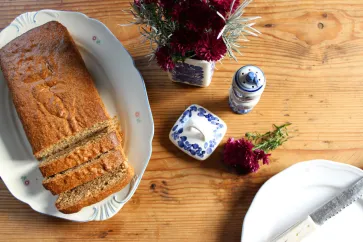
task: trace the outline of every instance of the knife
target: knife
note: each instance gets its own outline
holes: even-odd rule
[[[360,180],[350,187],[345,190],[311,214],[305,219],[297,223],[275,238],[272,242],[299,242],[305,237],[313,232],[331,218],[336,215],[348,206],[359,199],[363,194],[363,177]]]

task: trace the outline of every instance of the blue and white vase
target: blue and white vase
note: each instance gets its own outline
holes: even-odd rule
[[[173,70],[168,72],[169,78],[174,82],[182,83],[202,87],[206,87],[210,85],[214,71],[215,67],[215,62],[207,62],[209,61],[191,59],[187,58],[184,62],[177,63]]]

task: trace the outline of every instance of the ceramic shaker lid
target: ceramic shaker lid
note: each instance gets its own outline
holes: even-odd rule
[[[244,91],[253,92],[257,91],[262,88],[265,84],[265,76],[261,69],[255,66],[247,65],[249,66],[245,66],[238,70],[238,71],[235,76],[235,80],[238,87]]]

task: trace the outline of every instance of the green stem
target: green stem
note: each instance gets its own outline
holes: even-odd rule
[[[286,123],[286,124],[279,126],[274,125],[274,130],[268,132],[264,134],[254,133],[246,133],[246,138],[252,142],[253,142],[255,146],[253,149],[254,150],[260,149],[267,153],[279,147],[280,146],[289,139],[288,136],[287,127],[291,125],[291,123]]]

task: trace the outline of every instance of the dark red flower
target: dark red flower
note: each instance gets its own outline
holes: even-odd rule
[[[222,38],[217,39],[218,33],[214,32],[212,33],[205,33],[202,37],[197,43],[195,51],[198,58],[202,60],[211,61],[217,61],[221,59],[226,53],[227,52],[227,48]]]
[[[134,0],[134,5],[136,5],[138,7],[142,6],[141,5],[141,0]]]
[[[180,3],[175,4],[173,8],[173,12],[172,14],[173,20],[177,21],[181,26],[185,27],[190,30],[199,31],[203,31],[209,29],[212,23],[211,21],[211,16],[214,12],[205,1],[194,0],[192,1],[184,1]]]
[[[147,4],[156,3],[157,3],[157,0],[143,0],[143,3]]]
[[[207,3],[203,2],[195,1],[191,6],[190,10],[188,12],[188,19],[186,25],[189,29],[196,31],[203,31],[207,29],[209,29],[212,24],[211,19],[211,17],[214,13],[214,11],[209,7]]]
[[[218,32],[219,34],[224,27],[225,27],[226,23],[224,19],[223,19],[215,12],[211,17],[210,21],[212,24],[211,26],[212,30]]]
[[[254,152],[256,155],[256,159],[258,160],[262,160],[264,165],[267,164],[269,164],[269,158],[270,154],[266,154],[263,150],[256,149],[258,150],[255,150]]]
[[[157,62],[161,68],[165,71],[168,71],[174,69],[175,65],[175,64],[172,59],[170,49],[166,46],[162,46],[164,47],[159,47],[156,53],[155,53],[157,61]]]
[[[167,11],[171,10],[174,4],[174,0],[159,0],[161,8],[162,6],[163,8],[169,10]]]
[[[224,149],[224,158],[223,162],[228,166],[234,168],[241,174],[247,174],[253,172],[257,172],[260,167],[259,161],[262,160],[262,164],[268,164],[269,160],[268,158],[270,155],[261,150],[253,150],[254,145],[250,141],[243,139],[234,140],[232,137],[227,142]]]
[[[220,13],[225,17],[226,17],[228,13],[230,13],[231,8],[232,4],[233,4],[232,13],[235,11],[240,4],[240,0],[210,0],[210,4]],[[234,5],[233,3],[234,2]]]
[[[171,37],[170,44],[173,51],[174,52],[178,53],[183,56],[185,56],[185,53],[194,49],[199,39],[200,35],[196,32],[184,29],[179,29],[173,33],[173,36]]]
[[[175,21],[179,21],[180,23],[181,14],[185,7],[183,3],[183,5],[179,3],[178,3],[174,5],[172,11],[171,16],[172,14],[172,19]],[[185,14],[184,12],[183,14]]]

